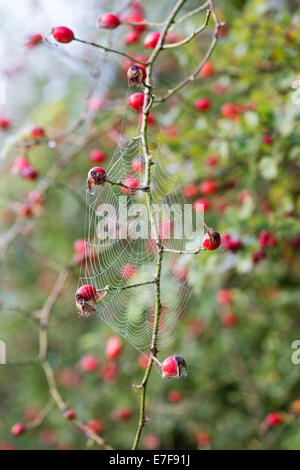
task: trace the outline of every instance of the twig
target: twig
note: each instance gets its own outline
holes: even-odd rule
[[[149,186],[143,186],[131,187],[127,185],[126,185],[120,181],[114,182],[108,179],[106,179],[106,182],[113,186],[114,185],[120,186],[129,190],[133,192],[140,190],[141,191],[145,191],[143,192],[149,191]]]
[[[179,47],[188,43],[192,40],[205,29],[209,21],[210,15],[211,15],[211,11],[207,9],[206,18],[202,26],[198,28],[190,35],[186,38],[176,43],[165,44],[163,47],[164,50],[174,48]]]
[[[214,10],[212,1],[210,1],[209,4],[211,12],[215,25],[213,36],[211,43],[203,59],[195,70],[191,75],[187,77],[179,83],[173,88],[169,90],[165,96],[155,99],[155,103],[160,103],[164,102],[184,87],[194,81],[200,71],[211,55],[217,43],[220,26],[223,24],[217,18]]]
[[[76,38],[74,38],[75,41],[101,49],[105,51],[106,52],[114,53],[115,54],[120,55],[129,59],[135,63],[138,63],[145,66],[147,64],[123,52],[113,49],[107,47],[96,43]]]

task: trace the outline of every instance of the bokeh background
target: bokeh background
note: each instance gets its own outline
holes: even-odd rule
[[[178,322],[174,340],[159,352],[160,360],[174,353],[183,355],[188,365],[189,375],[181,380],[162,380],[158,369],[153,371],[147,393],[147,422],[140,447],[147,449],[294,449],[300,448],[299,413],[300,366],[292,362],[292,343],[300,338],[299,305],[299,257],[300,237],[299,216],[300,94],[299,48],[300,44],[300,10],[296,1],[256,0],[215,1],[217,14],[226,24],[209,64],[193,84],[153,111],[155,119],[148,132],[153,142],[159,141],[167,165],[176,170],[184,197],[190,202],[205,198],[209,206],[205,213],[206,222],[223,234],[221,250],[196,257],[197,268],[190,269],[192,259],[183,257],[174,268],[174,276],[191,291],[191,300],[183,318]],[[11,436],[10,428],[17,422],[36,423],[49,400],[49,390],[38,359],[38,325],[39,313],[65,266],[72,266],[60,294],[51,311],[49,326],[49,358],[61,394],[83,421],[98,420],[98,430],[115,449],[128,449],[132,444],[138,421],[138,392],[131,387],[142,379],[144,364],[139,352],[122,337],[123,351],[114,361],[105,355],[106,341],[116,333],[95,315],[84,321],[77,318],[74,301],[79,275],[81,252],[75,242],[84,236],[85,180],[92,163],[88,152],[98,147],[112,159],[122,134],[126,139],[136,134],[139,117],[127,105],[126,60],[77,43],[57,45],[52,37],[36,45],[27,42],[30,35],[38,33],[47,38],[54,25],[65,25],[73,29],[77,37],[108,44],[136,56],[150,56],[143,45],[144,31],[134,44],[124,44],[129,27],[119,27],[114,32],[98,31],[94,25],[102,12],[132,13],[140,2],[148,21],[163,22],[170,7],[170,0],[134,2],[51,0],[15,0],[11,5],[1,0],[0,65],[1,83],[5,90],[5,101],[1,106],[1,215],[0,339],[7,345],[7,365],[0,365],[0,449],[84,449],[92,445],[54,406],[44,418],[21,436]],[[164,54],[155,67],[154,80],[158,96],[192,71],[208,49],[212,23],[193,43]],[[15,159],[25,155],[39,174],[27,179],[17,174]],[[184,37],[202,22],[202,17],[196,15],[175,31],[178,37]],[[28,148],[29,134],[33,126],[42,126],[47,136]],[[81,359],[92,355],[91,371],[87,371]],[[196,103],[203,98],[210,101],[205,111]],[[39,184],[45,189],[41,198],[35,192]],[[197,2],[189,1],[184,11],[197,6]]]

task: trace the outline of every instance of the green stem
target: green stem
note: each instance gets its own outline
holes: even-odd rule
[[[151,182],[151,175],[152,157],[149,149],[147,132],[148,128],[148,120],[150,111],[154,101],[152,93],[152,67],[159,53],[162,49],[165,38],[170,27],[173,22],[176,15],[186,0],[179,0],[172,10],[167,20],[161,33],[160,38],[150,57],[149,61],[146,68],[146,77],[142,121],[140,135],[142,150],[145,162],[145,175],[144,186],[150,189],[146,193],[146,200],[149,216],[157,247],[156,260],[155,280],[156,300],[154,324],[153,327],[149,362],[140,386],[136,387],[141,390],[139,424],[133,444],[132,450],[136,450],[138,447],[142,431],[146,421],[145,413],[146,397],[146,390],[152,367],[158,351],[157,346],[161,308],[161,291],[160,287],[161,281],[161,270],[163,253],[163,249],[159,233],[155,221],[154,215],[152,209]]]

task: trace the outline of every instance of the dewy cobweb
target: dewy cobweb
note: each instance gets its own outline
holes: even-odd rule
[[[138,191],[125,195],[119,186],[106,183],[104,186],[94,186],[92,194],[88,193],[86,197],[85,240],[85,256],[81,264],[79,286],[91,283],[98,291],[109,286],[106,296],[94,306],[97,316],[140,351],[150,350],[155,310],[155,284],[151,284],[123,290],[128,285],[153,281],[155,270],[155,242],[153,238],[153,231],[149,228],[149,238],[131,237],[130,226],[141,228],[137,222],[137,214],[134,210],[137,206],[145,215],[150,227],[144,192]],[[188,274],[193,268],[193,255],[184,255],[179,257],[175,254],[165,252],[162,265],[161,282],[161,313],[159,327],[158,343],[160,347],[171,341],[174,337],[178,320],[182,317],[188,305],[190,297],[190,290],[188,282]],[[163,205],[163,209],[157,212],[157,226],[164,246],[173,249],[187,249],[186,240],[182,237],[175,239],[173,235],[174,226],[180,216],[178,209],[183,207],[184,200],[174,175],[176,168],[172,168],[160,144],[150,141],[153,160],[151,191],[153,203]],[[138,174],[132,169],[132,161],[138,159],[143,162],[141,147],[138,137],[127,140],[121,137],[114,155],[105,169],[109,180],[115,182],[130,177],[138,178],[141,183],[144,177],[142,168]],[[125,238],[116,237],[115,227],[129,230]],[[200,239],[199,233],[193,241],[189,240],[189,248],[199,247]],[[127,206],[127,221],[124,222],[121,212]],[[168,210],[171,205],[176,211]],[[99,225],[103,230],[99,235]]]

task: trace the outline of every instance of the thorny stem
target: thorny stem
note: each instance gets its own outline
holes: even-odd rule
[[[178,0],[165,23],[161,33],[160,38],[149,59],[146,69],[146,75],[144,98],[144,103],[142,115],[142,122],[140,132],[140,137],[143,155],[145,162],[145,175],[144,186],[151,188],[146,194],[146,200],[149,216],[157,247],[156,256],[155,286],[156,292],[156,297],[155,314],[149,360],[148,365],[141,383],[141,384],[135,387],[140,390],[140,411],[138,427],[132,448],[135,451],[138,447],[142,431],[147,420],[145,415],[146,395],[146,390],[151,371],[158,352],[157,346],[161,308],[161,270],[164,251],[171,251],[175,253],[190,253],[197,254],[200,250],[200,248],[194,251],[167,250],[162,245],[161,240],[154,218],[152,208],[151,183],[151,176],[152,156],[149,149],[147,132],[149,113],[153,105],[156,101],[152,93],[152,71],[153,65],[161,50],[165,49],[164,42],[171,25],[175,23],[175,18],[177,14],[187,0]],[[206,27],[211,13],[216,24],[214,33],[213,42],[209,50],[209,54],[205,54],[204,62],[210,56],[217,40],[219,23],[213,10],[213,6],[211,0],[204,5],[209,7],[204,25],[193,33],[190,37],[183,41],[180,45],[184,44],[192,39],[201,31]],[[172,94],[185,85],[185,83],[175,90]],[[201,63],[196,73],[198,73],[202,66]],[[191,79],[185,79],[190,83]],[[205,9],[203,5],[201,9]],[[165,101],[161,99],[160,102]]]

